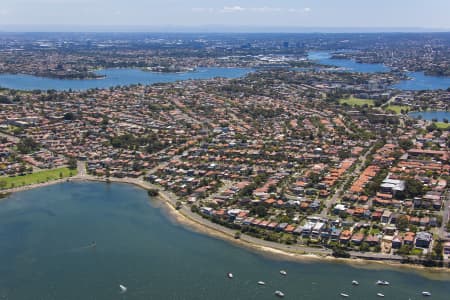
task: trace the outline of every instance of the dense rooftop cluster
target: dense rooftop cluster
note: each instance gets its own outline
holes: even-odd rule
[[[42,169],[51,169],[76,162],[86,166],[87,172],[93,176],[142,178],[174,193],[182,204],[217,223],[266,240],[364,252],[387,255],[425,254],[434,259],[441,259],[442,241],[447,238],[448,193],[447,187],[450,176],[448,128],[429,122],[409,118],[405,113],[409,110],[448,109],[449,90],[400,92],[387,87],[403,76],[396,73],[358,73],[323,70],[321,69],[262,68],[241,79],[226,79],[194,80],[148,86],[137,85],[80,91],[0,91],[0,171],[2,175],[14,176]],[[192,45],[186,47],[193,56],[175,57],[173,52],[182,53],[182,44],[165,48],[161,44],[134,49],[134,43],[123,47],[117,41],[113,44],[97,43],[96,48],[109,49],[113,55],[108,59],[127,64],[130,57],[154,60],[158,66],[166,60],[179,66],[217,63],[219,57],[194,55]],[[35,65],[47,66],[38,58],[47,59],[54,47],[66,47],[62,44],[38,42],[25,45],[23,51],[31,51]],[[303,46],[277,42],[270,45],[272,52],[284,48],[293,55],[299,55]],[[229,54],[221,65],[253,64],[256,56],[245,61]],[[73,59],[74,65],[80,65],[79,57],[98,62],[97,55],[106,53],[99,49]],[[206,40],[200,43],[207,49],[218,48],[217,41]],[[254,48],[240,45],[230,52],[250,51]],[[16,52],[11,49],[0,54],[13,60]],[[0,66],[0,72],[17,67],[7,63]],[[16,62],[27,66],[28,58],[24,57]],[[22,72],[41,74],[31,67]],[[75,49],[82,52],[86,45],[80,43]],[[16,44],[12,38],[5,48]],[[224,55],[226,51],[221,48],[216,54]],[[71,55],[70,51],[63,54],[65,60]],[[155,50],[159,57],[150,56]]]

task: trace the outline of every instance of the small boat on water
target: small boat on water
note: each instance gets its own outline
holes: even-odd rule
[[[258,285],[265,285],[265,282],[263,281],[258,281]]]
[[[378,285],[383,285],[386,286],[391,284],[387,281],[381,280],[379,280],[375,283]]]
[[[288,273],[284,270],[280,270],[280,274],[284,276],[288,275],[286,274]]]
[[[356,285],[355,286],[359,285],[359,282],[355,280],[353,280],[352,283],[352,285]]]
[[[377,293],[377,296],[380,297],[385,297],[384,294],[380,293]]]
[[[422,295],[426,297],[432,296],[431,295],[431,293],[427,291],[422,291]]]
[[[276,290],[274,294],[279,297],[283,297],[286,295],[284,293],[278,290]]]
[[[228,273],[227,276],[230,280],[231,279],[233,278],[233,274],[232,273]]]
[[[119,286],[121,293],[125,293],[127,291],[127,287],[121,284],[119,284]]]
[[[349,297],[349,295],[345,293],[340,293],[340,297],[341,296],[346,298],[347,297]]]

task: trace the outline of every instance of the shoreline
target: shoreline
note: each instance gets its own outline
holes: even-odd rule
[[[235,239],[234,234],[235,230],[216,224],[208,220],[197,214],[191,212],[184,206],[180,209],[176,209],[176,205],[177,197],[164,190],[160,187],[150,183],[138,179],[130,178],[104,178],[85,175],[83,176],[77,176],[31,185],[0,191],[0,193],[9,194],[67,182],[88,182],[121,183],[130,184],[146,190],[154,189],[158,189],[159,195],[153,198],[160,200],[162,207],[170,220],[181,226],[205,235],[228,242],[272,259],[277,259],[295,262],[318,262],[346,264],[356,268],[361,268],[369,270],[380,269],[408,272],[412,270],[418,274],[434,280],[450,280],[450,268],[440,267],[427,267],[420,265],[408,264],[404,264],[391,260],[372,260],[361,258],[337,258],[330,255],[329,252],[319,248],[302,247],[301,249],[295,249],[295,245],[286,245],[278,243],[266,241],[243,234],[240,239]],[[449,278],[435,278],[443,275]],[[1,199],[7,199],[7,197]]]

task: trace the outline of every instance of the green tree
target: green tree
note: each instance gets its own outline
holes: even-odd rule
[[[199,211],[199,209],[197,205],[193,204],[191,207],[191,212],[198,213]]]
[[[64,114],[63,119],[65,120],[72,121],[70,120],[75,120],[75,114],[71,112],[68,112]]]
[[[397,228],[401,231],[405,231],[409,224],[409,223],[408,219],[406,215],[402,215],[398,217],[397,222]]]
[[[310,172],[309,176],[308,177],[311,182],[311,183],[316,184],[319,182],[320,182],[321,177],[320,174],[314,172]]]
[[[333,249],[332,255],[335,257],[342,258],[350,258],[350,254],[346,251],[342,249],[338,248],[334,248],[336,249]]]
[[[75,158],[71,157],[70,157],[68,161],[68,165],[69,169],[73,170],[77,168],[77,160]]]
[[[434,245],[432,253],[432,259],[437,260],[443,260],[443,244],[441,240],[436,240],[434,244]]]
[[[402,245],[398,251],[397,252],[398,255],[409,255],[411,251],[411,246],[407,245]]]
[[[423,183],[413,178],[409,178],[405,180],[405,193],[406,197],[413,198],[417,196],[421,196],[423,193]]]
[[[403,150],[407,150],[411,148],[413,146],[413,142],[409,139],[404,139],[399,141],[399,145]]]
[[[182,205],[182,202],[180,201],[176,201],[176,208],[177,210],[181,209]]]
[[[260,205],[256,207],[256,214],[260,217],[265,217],[267,215],[267,211],[266,207],[262,206],[264,205]]]
[[[18,152],[22,154],[28,154],[36,151],[39,150],[40,146],[39,144],[35,142],[32,138],[26,137],[24,137],[18,142],[17,147]]]
[[[148,195],[148,196],[153,197],[155,197],[159,195],[159,190],[157,189],[150,189],[147,191]]]
[[[363,242],[360,247],[360,251],[365,252],[369,251],[370,249],[370,247],[368,243],[364,242]]]
[[[268,189],[268,192],[270,193],[274,193],[278,190],[277,189],[275,185],[270,185]]]

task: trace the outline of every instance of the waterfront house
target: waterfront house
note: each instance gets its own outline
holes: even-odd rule
[[[373,235],[369,235],[365,237],[364,241],[370,246],[374,246],[379,245],[380,241],[378,237]]]
[[[291,225],[289,225],[283,230],[287,233],[293,233],[295,229],[295,226]]]
[[[314,226],[311,233],[311,238],[315,239],[319,239],[320,235],[320,234],[325,227],[325,223],[321,222],[317,222]]]
[[[265,220],[261,222],[257,225],[262,228],[266,228],[270,223],[270,221],[266,220]]]
[[[303,226],[302,235],[304,237],[309,237],[315,225],[316,224],[312,222],[308,222]]]
[[[443,248],[443,254],[446,255],[450,255],[450,241],[448,241],[444,243]]]
[[[423,248],[427,248],[429,247],[432,240],[432,234],[428,232],[418,232],[416,236],[415,242],[415,246],[418,247]]]
[[[301,235],[303,230],[303,227],[299,225],[300,226],[297,226],[293,232],[295,235]]]
[[[340,243],[345,244],[347,244],[350,240],[352,235],[350,230],[343,230],[340,235],[339,238]]]
[[[398,249],[402,246],[403,242],[403,241],[402,237],[397,235],[398,236],[394,236],[392,240],[392,248],[394,249]]]
[[[254,219],[253,217],[249,217],[245,219],[244,219],[242,223],[243,225],[247,225],[247,226],[251,224]]]
[[[290,224],[286,223],[281,223],[276,226],[276,231],[278,232],[286,230],[284,229]]]
[[[212,215],[213,209],[209,207],[201,207],[200,210],[201,213],[207,215]]]
[[[276,222],[272,222],[268,224],[267,227],[268,229],[273,230],[278,226],[278,223]]]
[[[364,238],[364,233],[360,232],[353,234],[352,238],[351,239],[352,244],[359,246],[362,242]]]
[[[339,229],[333,228],[330,235],[331,236],[331,240],[334,241],[338,241],[341,234],[341,230]]]
[[[415,237],[415,233],[413,232],[406,232],[404,238],[404,244],[407,245],[413,245],[414,243]]]

